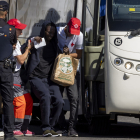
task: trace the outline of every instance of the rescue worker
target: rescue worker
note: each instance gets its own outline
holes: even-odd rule
[[[27,25],[22,23],[17,19],[10,19],[7,23],[10,25],[14,26],[16,29],[17,42],[15,50],[13,52],[13,56],[15,57],[16,61],[16,66],[14,74],[13,72],[14,82],[14,102],[13,100],[14,107],[15,123],[14,127],[14,131],[13,132],[15,136],[20,136],[24,135],[26,136],[30,136],[34,135],[34,133],[28,130],[28,126],[30,122],[32,114],[33,102],[32,98],[30,94],[27,90],[24,89],[24,83],[21,81],[20,74],[21,65],[25,63],[24,62],[27,58],[31,48],[30,40],[28,40],[28,44],[26,50],[24,54],[21,53],[21,46],[19,40],[18,42],[18,38],[21,34],[22,36],[22,30],[26,28]]]
[[[64,102],[58,85],[52,82],[50,79],[51,74],[56,56],[58,55],[57,36],[57,32],[55,24],[52,22],[48,21],[44,23],[44,28],[42,28],[43,34],[42,38],[43,37],[45,38],[46,46],[42,46],[42,47],[37,49],[33,48],[29,57],[26,68],[29,79],[32,89],[33,92],[39,100],[40,101],[41,117],[42,125],[41,127],[43,131],[43,136],[46,137],[51,136],[56,137],[61,135],[55,132],[52,127],[57,123],[63,106]],[[36,40],[37,42],[42,39],[40,37],[30,38],[32,42]],[[51,113],[50,112],[50,107],[51,103],[53,107]]]
[[[80,31],[80,29],[81,23],[79,19],[75,18],[71,18],[67,25],[68,26],[62,27],[57,27],[57,33],[58,41],[58,45],[61,51],[75,58],[80,59],[82,55],[83,43],[83,35]],[[80,81],[76,78],[78,78],[79,71],[79,67],[78,66],[78,71],[75,80],[74,85],[66,87],[67,96],[69,100],[70,104],[70,116],[69,121],[68,136],[78,136],[77,132],[74,129],[74,125],[75,121],[77,118],[78,105],[79,97],[77,85],[77,82]],[[65,89],[61,90],[64,91],[64,90]]]
[[[13,57],[12,56],[13,50],[12,45],[17,43],[16,35],[16,31],[14,27],[8,25],[5,21],[9,9],[9,5],[8,3],[4,1],[0,1],[0,43],[1,41],[0,46],[0,86],[1,94],[3,102],[3,106],[4,122],[4,140],[15,140],[17,139],[13,136],[14,122],[14,117],[13,98],[13,80],[12,65],[10,64],[14,63],[11,61]]]

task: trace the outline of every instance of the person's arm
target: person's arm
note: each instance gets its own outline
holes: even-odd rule
[[[65,45],[63,48],[63,52],[66,54],[68,54],[73,57],[77,59],[80,59],[82,57],[83,43],[83,34],[82,33],[78,36],[75,46],[76,44],[75,48],[76,46],[76,53],[69,53],[69,48]]]
[[[76,53],[72,53],[69,55],[75,58],[80,59],[82,57],[83,43],[83,35],[81,32],[80,34],[77,38],[77,40],[75,44],[76,49]]]
[[[26,59],[30,51],[30,50],[33,46],[32,44],[31,46],[30,40],[28,40],[28,44],[26,50],[24,54],[15,56],[16,59],[17,57],[17,60],[21,65],[25,63],[24,62]]]
[[[74,53],[68,54],[71,56],[77,59],[80,59],[82,56],[82,50],[80,50],[76,49],[76,53]]]
[[[77,59],[80,59],[82,56],[82,49],[76,49],[76,53],[73,53],[69,54],[69,49],[65,44],[65,47],[63,47],[63,54],[64,52],[67,56],[67,54]]]

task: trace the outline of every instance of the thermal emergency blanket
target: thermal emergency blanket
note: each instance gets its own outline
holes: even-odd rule
[[[69,86],[74,84],[75,76],[76,74],[79,61],[79,60],[74,58],[69,55],[61,54],[59,54],[57,58],[56,57],[55,61],[51,77],[51,80],[56,83],[63,86]]]

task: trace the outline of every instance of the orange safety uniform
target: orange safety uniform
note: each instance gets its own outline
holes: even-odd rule
[[[22,128],[22,131],[28,130],[27,129],[31,119],[32,114],[33,102],[31,95],[25,90],[19,74],[20,74],[19,70],[18,72],[13,73],[14,81],[14,98],[13,103],[14,107],[15,123],[15,130],[21,130]]]

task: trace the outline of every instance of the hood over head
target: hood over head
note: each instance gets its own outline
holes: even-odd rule
[[[46,20],[42,25],[42,27],[40,33],[40,37],[44,38],[43,37],[45,38],[45,34],[46,26],[49,25],[55,27],[55,32],[54,36],[51,41],[57,44],[57,32],[56,25],[51,21]]]

